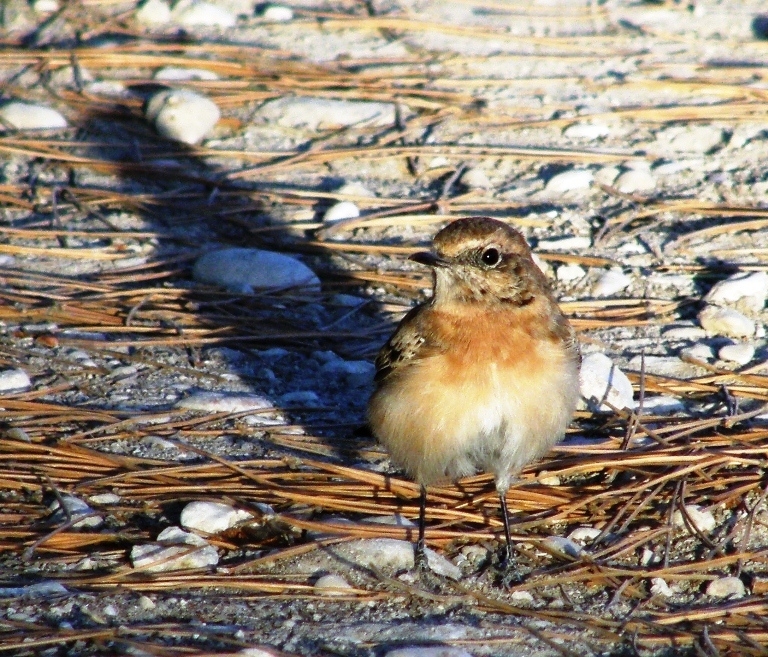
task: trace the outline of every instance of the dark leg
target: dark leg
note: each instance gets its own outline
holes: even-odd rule
[[[427,491],[426,486],[422,485],[420,492],[420,506],[419,515],[418,538],[415,551],[414,562],[417,569],[421,570],[425,570],[427,566],[427,560],[425,550],[425,521],[426,511]]]
[[[512,545],[506,497],[506,490],[502,491],[499,491],[499,497],[503,519],[506,542],[506,546],[503,559],[501,565],[505,568],[509,567],[512,560]]]

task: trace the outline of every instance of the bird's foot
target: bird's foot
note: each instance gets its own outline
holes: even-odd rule
[[[496,581],[499,586],[506,589],[516,585],[522,582],[523,578],[519,572],[517,560],[509,546],[505,546],[501,552],[497,569],[497,577]]]

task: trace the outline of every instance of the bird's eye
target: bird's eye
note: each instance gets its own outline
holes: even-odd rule
[[[491,247],[482,252],[481,258],[482,262],[487,266],[491,266],[492,267],[498,264],[501,258],[499,251],[495,248]]]

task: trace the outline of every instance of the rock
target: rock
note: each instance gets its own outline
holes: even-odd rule
[[[529,591],[521,590],[519,591],[514,591],[510,594],[510,598],[513,603],[518,604],[532,604],[534,601],[534,597]]]
[[[713,358],[714,354],[712,349],[709,345],[702,343],[698,343],[680,350],[680,358],[684,360],[702,361],[706,362]]]
[[[583,358],[580,374],[580,391],[583,398],[587,401],[590,408],[599,412],[609,412],[612,410],[604,403],[607,402],[620,409],[634,407],[633,390],[632,386],[625,374],[603,353],[592,353]]]
[[[320,371],[337,377],[342,376],[349,387],[360,387],[368,385],[372,383],[375,370],[374,364],[367,361],[348,361],[338,358],[324,364]]]
[[[254,394],[205,391],[197,391],[176,403],[176,407],[185,409],[215,413],[240,413],[250,411],[257,411],[275,408],[267,398]]]
[[[440,646],[414,646],[398,648],[389,651],[385,653],[385,657],[473,657],[470,653],[461,648],[445,645]]]
[[[180,520],[181,526],[189,530],[195,530],[209,534],[216,534],[231,528],[240,523],[253,518],[252,514],[247,511],[235,508],[227,504],[205,501],[197,501],[187,504],[181,513]]]
[[[570,125],[564,130],[563,134],[567,139],[582,140],[595,140],[610,135],[610,129],[607,125],[598,123],[579,122]]]
[[[716,579],[710,582],[706,588],[706,595],[716,598],[726,598],[735,599],[745,597],[747,593],[746,588],[742,581],[737,577],[730,576]]]
[[[201,81],[214,81],[219,80],[219,76],[215,72],[204,69],[196,68],[186,68],[182,67],[166,66],[156,71],[153,77],[155,80],[175,82],[200,80]]]
[[[400,514],[395,514],[388,516],[370,516],[363,518],[363,521],[368,523],[386,525],[406,527],[417,527],[416,523],[405,517]]]
[[[605,297],[610,296],[625,289],[632,284],[632,278],[624,273],[618,268],[613,268],[603,273],[592,288],[592,295],[598,297]]]
[[[686,340],[693,341],[700,340],[706,337],[707,335],[706,331],[702,328],[697,326],[685,326],[683,327],[673,327],[664,331],[661,335],[668,340]]]
[[[236,16],[226,9],[217,5],[202,0],[194,1],[190,2],[178,2],[174,7],[172,13],[173,20],[179,24],[186,27],[233,27],[236,23]]]
[[[395,570],[412,569],[414,565],[414,545],[407,541],[385,538],[375,538],[373,539],[362,539],[329,547],[328,549],[341,558],[355,563],[364,567],[372,566],[388,570]],[[434,551],[426,548],[427,566],[436,573],[455,580],[461,579],[461,570],[447,559]]]
[[[321,402],[320,397],[314,391],[308,390],[301,390],[286,393],[280,396],[279,400],[281,406],[288,406],[292,405],[296,406],[315,407],[321,407]]]
[[[0,598],[13,598],[18,597],[32,599],[38,599],[42,598],[47,599],[53,598],[56,596],[66,596],[71,595],[69,590],[60,583],[53,581],[42,581],[27,586],[19,587],[0,587]]]
[[[716,525],[714,517],[710,511],[702,509],[699,505],[693,504],[685,505],[685,509],[693,524],[700,532],[705,533],[714,529]],[[681,528],[688,528],[687,523],[681,510],[677,509],[673,514],[672,521],[673,526]]]
[[[64,509],[62,509],[59,500],[55,500],[50,504],[49,509],[54,512],[50,520],[56,524],[60,524],[69,521],[70,517],[73,521],[79,517],[83,517],[83,519],[73,523],[71,526],[76,529],[85,528],[95,528],[100,526],[103,522],[102,516],[94,515],[94,510],[84,501],[76,497],[69,495],[64,495],[61,497]]]
[[[680,153],[685,152],[707,154],[724,143],[724,134],[723,129],[713,126],[689,124],[684,126],[672,126],[659,131],[656,136],[657,143],[666,154],[670,151]]]
[[[88,498],[90,502],[94,504],[105,505],[111,505],[120,503],[122,499],[119,495],[112,493],[102,493],[100,494],[93,495]]]
[[[176,570],[200,568],[217,565],[219,558],[217,550],[201,537],[184,531],[177,527],[169,527],[158,534],[157,543],[137,545],[132,548],[130,557],[134,568],[141,569],[145,572],[167,572]]]
[[[561,480],[559,476],[550,474],[543,470],[539,475],[537,479],[540,484],[546,486],[557,486],[561,485]]]
[[[755,323],[750,319],[738,311],[728,308],[722,308],[715,306],[708,305],[699,313],[698,318],[701,325],[710,335],[720,335],[737,338],[744,337],[752,337],[756,330]]]
[[[684,362],[679,358],[675,357],[657,356],[645,356],[645,371],[647,373],[674,378],[683,379],[692,378],[700,375],[706,370],[694,364]],[[628,364],[628,370],[636,372],[641,372],[642,360],[640,355],[632,358]]]
[[[344,183],[340,188],[336,190],[336,193],[340,195],[358,197],[373,198],[377,195],[359,182],[353,181]]]
[[[327,574],[318,578],[313,587],[315,592],[320,595],[331,597],[349,595],[348,590],[353,588],[342,576],[335,574]]]
[[[327,223],[332,223],[341,220],[355,218],[360,216],[360,212],[356,204],[350,201],[341,201],[330,207],[323,215],[323,221]]]
[[[602,532],[600,529],[594,527],[580,527],[573,530],[568,537],[571,541],[590,542],[599,536]]]
[[[68,124],[65,118],[57,111],[51,108],[40,105],[18,101],[11,101],[0,104],[0,132],[6,129],[27,130],[41,130],[67,128]]]
[[[28,443],[32,442],[31,436],[25,431],[19,427],[11,427],[5,431],[5,437],[12,440],[17,440]]]
[[[199,282],[217,285],[239,293],[274,288],[279,289],[297,287],[318,290],[320,286],[320,281],[313,271],[296,258],[283,254],[251,248],[228,248],[206,253],[197,260],[193,272],[193,278]]]
[[[171,19],[171,11],[170,4],[164,0],[147,0],[141,4],[136,13],[136,18],[139,23],[150,26],[167,24]]]
[[[619,175],[614,182],[614,186],[621,192],[627,194],[642,191],[650,191],[656,188],[656,180],[649,171],[641,169],[631,169]]]
[[[213,101],[198,93],[182,89],[157,91],[148,101],[145,112],[146,118],[153,123],[158,133],[169,139],[190,145],[198,144],[208,135],[220,118],[220,110]]]
[[[589,237],[577,236],[571,236],[569,237],[557,238],[546,240],[540,240],[536,248],[547,251],[579,251],[591,248],[591,240]]]
[[[612,186],[615,181],[622,171],[617,166],[604,166],[594,172],[594,181],[598,184]]]
[[[550,194],[562,194],[577,190],[584,190],[589,188],[593,181],[593,173],[589,170],[571,169],[555,175],[546,182],[545,191]]]
[[[549,536],[542,541],[542,546],[548,551],[553,552],[559,555],[574,558],[579,558],[583,551],[582,547],[568,538],[557,536]]]
[[[392,126],[395,122],[395,106],[391,103],[343,100],[296,96],[287,96],[282,98],[266,102],[258,111],[256,116],[267,122],[287,127],[305,127],[313,130],[343,127],[363,123],[373,126]]]
[[[556,269],[556,277],[558,281],[567,283],[582,279],[586,275],[586,271],[579,265],[572,264],[570,265],[562,265]]]
[[[462,173],[460,182],[470,189],[478,189],[482,190],[491,189],[493,186],[488,176],[484,170],[474,167],[470,167]]]
[[[260,15],[261,19],[266,22],[288,22],[294,19],[294,15],[293,10],[289,7],[281,5],[276,5],[268,4],[263,10]]]
[[[725,344],[718,352],[718,356],[721,360],[736,363],[740,365],[745,365],[754,359],[755,352],[755,347],[747,343]]]
[[[139,608],[143,611],[150,611],[156,608],[156,603],[152,599],[145,595],[141,595],[138,600],[138,604]]]
[[[0,392],[13,391],[19,391],[29,389],[32,385],[31,381],[27,373],[21,369],[12,369],[8,370],[0,371]]]
[[[739,311],[756,314],[763,310],[768,296],[768,273],[761,271],[756,272],[741,272],[715,284],[709,292],[705,295],[704,300],[711,304],[725,306],[732,306]]]
[[[643,400],[642,411],[644,415],[667,415],[685,411],[685,406],[680,400],[671,396],[659,395],[647,397]],[[640,411],[639,401],[635,410]]]
[[[58,11],[60,7],[58,0],[35,0],[32,4],[32,8],[35,13],[44,13],[42,14],[52,13]]]
[[[657,577],[651,579],[651,584],[650,591],[652,595],[664,597],[669,597],[673,595],[673,592],[663,578]]]

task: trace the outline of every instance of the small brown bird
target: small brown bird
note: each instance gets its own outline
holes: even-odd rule
[[[411,255],[413,261],[433,267],[433,297],[409,311],[376,358],[376,389],[369,402],[368,417],[374,435],[389,451],[394,462],[421,486],[417,564],[424,566],[424,535],[427,486],[445,480],[454,481],[480,471],[493,473],[500,498],[506,541],[506,562],[511,556],[511,542],[506,497],[512,478],[526,465],[541,456],[563,437],[579,397],[578,373],[581,356],[574,331],[556,303],[545,276],[533,261],[529,246],[518,231],[495,219],[481,217],[458,219],[436,234],[432,251]]]

